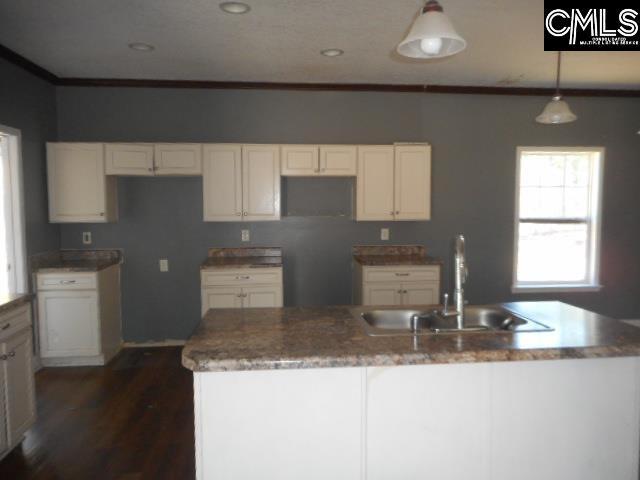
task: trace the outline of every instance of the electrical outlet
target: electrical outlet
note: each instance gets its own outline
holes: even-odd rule
[[[88,245],[92,244],[92,233],[90,232],[83,232],[82,235],[82,242],[84,245]]]
[[[390,237],[390,230],[387,228],[382,228],[381,230],[380,239],[386,241],[388,241]]]
[[[169,270],[169,264],[168,259],[160,259],[159,262],[160,271],[163,272],[168,272]]]
[[[248,230],[242,230],[241,233],[241,238],[242,242],[249,242],[250,240],[250,231]]]

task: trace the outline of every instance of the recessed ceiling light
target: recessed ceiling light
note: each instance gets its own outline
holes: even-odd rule
[[[326,49],[321,51],[320,53],[325,56],[330,57],[335,57],[340,56],[344,54],[344,50],[338,49],[333,48],[331,49]]]
[[[154,46],[149,44],[137,42],[133,43],[131,43],[128,45],[130,49],[138,51],[149,52],[154,50],[155,48]]]
[[[224,12],[232,14],[245,14],[251,10],[250,6],[244,3],[240,2],[224,2],[220,4],[220,7]]]

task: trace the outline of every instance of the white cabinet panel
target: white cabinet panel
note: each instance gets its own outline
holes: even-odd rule
[[[357,220],[394,220],[394,146],[368,146],[358,148],[357,204]]]
[[[32,364],[31,329],[25,329],[22,333],[8,340],[3,346],[3,353],[8,358],[3,362],[6,381],[6,409],[8,438],[9,444],[16,444],[35,420],[36,415],[34,385]]]
[[[203,316],[209,309],[234,308],[242,308],[242,289],[239,287],[209,287],[202,290],[202,312]]]
[[[431,148],[427,146],[397,146],[395,150],[395,212],[396,220],[428,220],[430,216],[431,176]]]
[[[92,143],[47,143],[47,150],[48,192],[49,196],[49,220],[54,223],[73,222],[85,222],[100,223],[117,220],[116,186],[115,179],[110,179],[105,175],[104,156],[104,144]]]
[[[196,176],[202,174],[202,144],[156,144],[154,153],[155,175],[192,175]]]
[[[364,474],[362,470],[362,370],[355,368],[333,368],[329,369],[295,370],[218,373],[195,373],[196,461],[197,479],[202,480],[250,480],[261,479],[294,480],[360,480]]]
[[[279,146],[267,145],[247,145],[242,147],[243,193],[243,218],[247,221],[257,221],[276,220],[280,219],[280,157]]]
[[[282,299],[282,288],[278,285],[269,285],[271,286],[251,287],[242,287],[243,303],[243,307],[248,308],[273,307],[282,307],[283,300]]]
[[[491,451],[487,440],[489,436],[488,415],[490,400],[489,393],[489,364],[471,364],[467,365],[440,365],[367,368],[366,456],[368,480],[387,480],[391,479],[414,480],[436,479],[441,480],[461,480],[466,479],[489,480],[488,464]],[[526,454],[536,456],[538,463],[545,449],[536,451],[529,450]],[[502,443],[494,453],[505,457]],[[510,479],[522,478],[517,475]],[[536,478],[551,478],[540,476]]]
[[[154,172],[154,146],[150,144],[124,144],[110,143],[105,145],[106,159],[106,174],[111,175],[134,176],[153,176]]]
[[[363,305],[401,305],[402,303],[401,287],[400,283],[391,283],[387,284],[382,283],[378,284],[365,284],[363,288]]]
[[[402,304],[407,305],[435,305],[439,304],[439,282],[423,282],[425,283],[406,284],[402,283]]]
[[[242,149],[240,145],[224,145],[208,145],[204,147],[203,172],[204,221],[241,221],[242,217]]]
[[[41,357],[90,356],[99,355],[99,336],[98,295],[96,291],[40,291],[38,295],[38,309],[40,325]]]
[[[319,156],[318,147],[314,145],[283,145],[281,149],[282,157],[282,165],[281,172],[283,176],[313,176],[319,173]]]
[[[353,146],[326,145],[320,147],[320,175],[327,176],[356,176],[357,172],[357,147]]]

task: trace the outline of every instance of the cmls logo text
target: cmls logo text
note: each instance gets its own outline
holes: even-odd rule
[[[618,4],[627,2],[603,2],[598,6],[591,8],[586,7],[590,2],[579,2],[556,0],[545,0],[545,16],[544,20],[545,36],[545,51],[629,51],[640,50],[640,8],[637,0],[627,0],[629,4],[612,6],[610,4]]]

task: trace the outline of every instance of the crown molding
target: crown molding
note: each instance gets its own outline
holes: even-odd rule
[[[17,53],[1,44],[0,45],[0,57],[17,66],[22,68],[32,74],[55,85],[61,80],[54,74]]]

